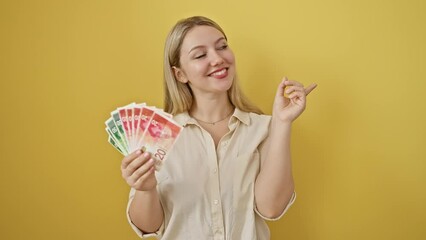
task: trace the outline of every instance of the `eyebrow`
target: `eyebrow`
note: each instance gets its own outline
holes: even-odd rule
[[[198,48],[201,48],[205,46],[203,45],[199,45],[197,46],[196,46],[192,48],[188,51],[188,54],[192,52],[194,50]],[[227,40],[225,37],[221,37],[215,41],[215,44],[221,41],[222,40]]]

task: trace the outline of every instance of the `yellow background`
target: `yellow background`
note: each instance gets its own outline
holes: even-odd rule
[[[138,239],[128,225],[124,214],[128,191],[119,171],[121,156],[107,142],[104,123],[113,109],[133,101],[162,106],[162,55],[164,39],[171,26],[179,19],[193,15],[205,15],[215,20],[224,28],[237,59],[238,70],[243,89],[252,100],[269,114],[277,84],[284,75],[307,84],[315,81],[320,86],[309,96],[307,110],[294,124],[292,145],[297,201],[282,220],[270,224],[273,239],[317,240],[364,239],[426,239],[426,127],[426,13],[426,5],[424,0],[366,0],[340,1],[336,0],[270,1],[182,1],[42,0],[38,1],[4,0],[0,2],[0,59],[1,97],[0,239],[73,239]]]

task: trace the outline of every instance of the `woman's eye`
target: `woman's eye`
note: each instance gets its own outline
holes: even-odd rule
[[[229,46],[226,44],[224,45],[223,45],[218,49],[222,49],[222,50],[227,48]]]
[[[195,56],[195,59],[199,59],[204,57],[205,55],[206,57],[206,54],[203,54]]]

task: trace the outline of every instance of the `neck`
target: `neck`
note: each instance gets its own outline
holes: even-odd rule
[[[234,106],[230,102],[228,98],[227,94],[220,97],[202,98],[194,98],[194,101],[189,113],[191,116],[200,121],[207,123],[213,123],[218,121],[223,120],[232,115],[234,110]]]

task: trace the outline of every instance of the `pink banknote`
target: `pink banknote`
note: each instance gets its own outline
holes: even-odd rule
[[[181,132],[182,128],[179,124],[163,115],[155,112],[147,128],[145,129],[143,137],[143,149],[151,154],[156,161],[157,170],[167,157],[169,152],[172,148],[178,137]]]

